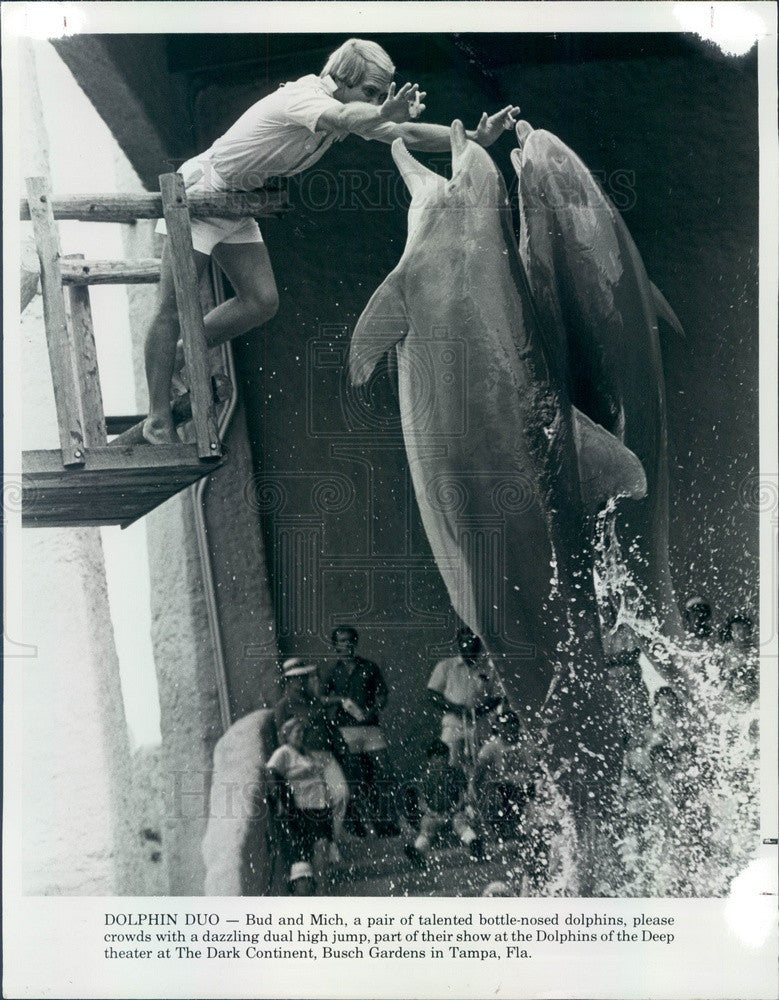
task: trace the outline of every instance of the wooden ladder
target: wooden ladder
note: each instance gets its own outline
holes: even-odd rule
[[[21,201],[20,218],[32,220],[39,262],[45,326],[59,433],[59,450],[24,452],[22,520],[25,525],[46,526],[129,523],[221,464],[222,452],[208,352],[193,253],[190,216],[240,217],[277,214],[286,208],[285,192],[197,194],[187,199],[181,175],[174,173],[160,175],[160,192],[135,196],[111,195],[53,200],[44,177],[27,178],[28,201]],[[56,219],[72,219],[100,222],[126,222],[162,216],[166,219],[181,335],[191,385],[187,400],[181,397],[173,411],[177,423],[192,419],[195,444],[147,445],[137,424],[109,444],[108,433],[113,421],[104,414],[89,294],[89,284],[158,282],[161,263],[156,259],[107,261],[86,260],[80,255],[62,258]],[[68,294],[68,311],[62,289]]]

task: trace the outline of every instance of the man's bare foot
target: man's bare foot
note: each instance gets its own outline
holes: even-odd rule
[[[163,444],[177,444],[181,443],[173,425],[170,421],[165,422],[156,418],[147,417],[143,426],[143,436],[147,443],[156,445]]]

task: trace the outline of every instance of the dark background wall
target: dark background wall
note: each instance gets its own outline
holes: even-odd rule
[[[669,407],[672,568],[680,598],[699,591],[711,597],[718,620],[737,607],[757,608],[757,518],[744,499],[757,468],[757,287],[758,165],[756,59],[725,59],[714,49],[682,36],[507,35],[374,36],[398,62],[397,81],[415,80],[428,92],[426,120],[446,123],[459,116],[472,128],[481,113],[515,101],[531,124],[554,131],[583,158],[621,208],[651,277],[676,309],[688,336],[683,340],[665,330],[663,347]],[[281,651],[326,657],[332,625],[347,620],[361,629],[361,652],[382,662],[393,692],[386,717],[396,744],[433,734],[433,719],[419,730],[425,683],[433,660],[447,650],[455,621],[419,522],[410,486],[394,400],[383,372],[360,397],[348,390],[344,366],[351,331],[369,297],[398,260],[405,241],[405,195],[387,146],[352,137],[334,147],[312,170],[289,183],[294,212],[263,226],[282,299],[278,316],[260,334],[237,341],[237,359],[256,474],[245,495],[263,524]],[[205,148],[250,105],[283,81],[318,70],[342,36],[173,36],[167,39],[169,70],[188,90],[195,140],[191,153]],[[513,180],[510,134],[492,149],[509,185]],[[447,156],[427,158],[444,171]]]

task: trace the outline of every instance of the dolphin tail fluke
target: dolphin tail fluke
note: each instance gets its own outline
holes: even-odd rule
[[[654,283],[650,282],[651,293],[655,309],[659,317],[663,319],[682,337],[686,336],[679,320],[674,311],[666,299]]]
[[[364,384],[370,377],[380,358],[408,333],[408,321],[404,302],[396,274],[392,272],[372,296],[359,319],[351,340],[349,364],[351,383],[356,386]]]
[[[594,513],[608,500],[616,497],[643,498],[647,491],[647,481],[645,471],[638,457],[618,439],[573,406],[574,437],[576,446],[583,504],[587,513]]]

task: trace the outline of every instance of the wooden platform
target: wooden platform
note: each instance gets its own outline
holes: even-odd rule
[[[167,445],[136,445],[124,447],[108,446],[85,450],[83,465],[64,468],[60,449],[23,452],[23,491],[22,524],[27,527],[45,527],[115,525],[127,526],[224,463],[225,458],[199,459],[195,444]]]

